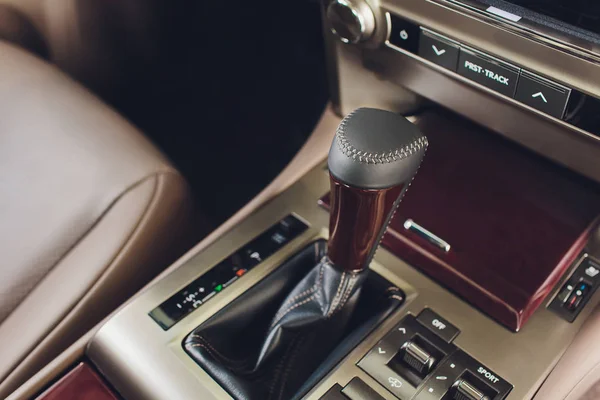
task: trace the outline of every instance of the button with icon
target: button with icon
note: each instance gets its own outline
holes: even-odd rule
[[[391,25],[389,41],[387,42],[394,47],[403,49],[415,54],[416,54],[419,48],[420,26],[391,14],[388,14],[388,21]]]
[[[515,99],[527,105],[552,116],[560,119],[562,118],[570,95],[571,89],[526,71],[522,71],[518,83]]]
[[[424,29],[422,29],[421,34],[418,55],[434,63],[454,72],[456,71],[459,57],[459,45],[451,40]]]

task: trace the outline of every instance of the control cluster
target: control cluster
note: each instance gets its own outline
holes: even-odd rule
[[[424,309],[418,316],[408,315],[371,349],[367,355],[359,361],[358,366],[400,400],[502,400],[509,394],[513,386],[490,369],[473,358],[452,343],[460,332],[456,327],[430,309]],[[320,400],[365,399],[383,399],[375,391],[356,376],[346,387],[335,385]]]
[[[569,279],[563,285],[548,307],[564,319],[570,322],[574,321],[600,284],[600,262],[591,257],[587,254],[583,254]]]
[[[524,69],[519,66],[467,46],[426,28],[418,26],[411,22],[397,16],[389,14],[391,29],[387,44],[389,48],[400,49],[419,56],[452,72],[526,105],[559,119],[563,119],[565,114],[572,90],[565,86]]]

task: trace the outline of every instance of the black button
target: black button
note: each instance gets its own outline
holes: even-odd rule
[[[384,400],[384,398],[378,394],[375,390],[368,385],[359,378],[355,377],[342,391],[345,396],[351,400]]]
[[[589,258],[586,258],[582,263],[579,269],[581,276],[595,284],[596,280],[600,280],[600,264]]]
[[[399,398],[411,398],[416,392],[416,387],[412,385],[403,377],[386,364],[393,358],[399,347],[392,346],[383,339],[358,363],[359,367],[393,394]]]
[[[416,54],[418,50],[419,46],[420,26],[391,14],[390,14],[391,30],[389,39],[389,43],[395,46],[406,50],[412,53]]]
[[[465,366],[461,364],[456,360],[452,361],[448,360],[437,368],[434,374],[422,385],[422,389],[415,398],[415,400],[439,400],[446,394],[459,377],[465,370]]]
[[[470,374],[463,372],[460,376],[472,382],[480,381],[484,385],[479,384],[478,387],[485,392],[488,391],[484,388],[487,386],[497,393],[496,397],[490,395],[491,400],[503,399],[509,394],[513,387],[510,383],[506,381],[497,374],[464,352],[459,350],[452,355],[446,362],[451,365],[454,364],[465,368]]]
[[[458,328],[457,328],[446,320],[430,309],[425,309],[417,316],[417,321],[429,329],[436,334],[445,341],[449,343],[456,338],[460,332]]]
[[[570,95],[571,89],[522,70],[516,93],[515,99],[538,110],[560,119],[562,118]]]
[[[422,30],[420,39],[418,55],[434,63],[454,72],[456,71],[459,55],[459,48],[458,44],[452,42],[432,32],[426,30]]]
[[[335,384],[332,388],[325,393],[319,400],[348,400],[348,398],[341,393],[342,388],[339,384]]]
[[[457,72],[461,75],[471,80],[481,84],[490,89],[510,97],[513,97],[516,89],[519,76],[520,69],[517,67],[479,52],[461,48]]]
[[[557,298],[560,302],[564,304],[567,300],[571,294],[574,289],[574,283],[572,282],[567,282],[563,287],[557,297]]]

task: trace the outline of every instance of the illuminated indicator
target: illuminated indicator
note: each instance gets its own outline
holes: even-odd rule
[[[220,285],[217,285],[214,289],[215,292],[219,292],[223,289],[223,285],[219,284]]]
[[[248,271],[245,269],[238,269],[240,270],[236,271],[236,275],[239,277],[240,277],[246,273]]]

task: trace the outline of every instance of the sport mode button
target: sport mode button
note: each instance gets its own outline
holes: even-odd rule
[[[457,328],[446,320],[430,309],[425,309],[418,315],[417,320],[420,324],[426,327],[448,343],[452,342],[460,332],[458,328]]]
[[[487,55],[468,49],[461,48],[460,53],[457,72],[462,76],[481,84],[490,89],[510,97],[514,96],[519,76],[520,68],[504,62]]]

